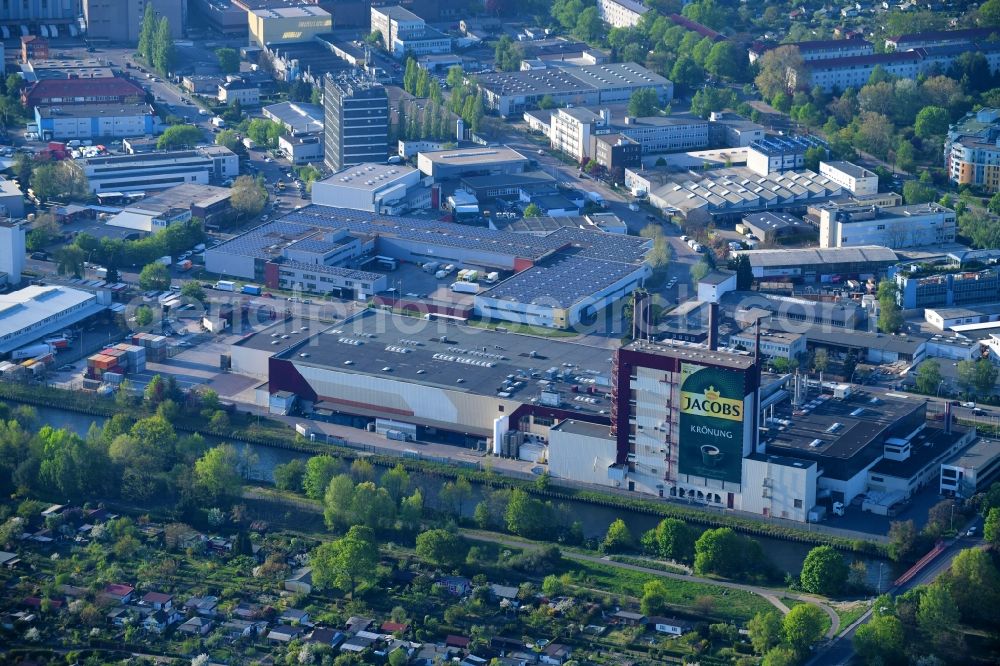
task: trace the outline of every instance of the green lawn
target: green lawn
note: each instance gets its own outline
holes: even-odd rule
[[[848,604],[839,604],[832,606],[840,619],[840,630],[842,631],[859,618],[868,610],[869,606],[867,602],[861,601]]]
[[[730,589],[703,583],[663,578],[655,575],[590,562],[570,561],[564,562],[563,570],[572,574],[576,583],[582,586],[599,588],[615,594],[641,598],[644,584],[653,580],[660,580],[664,582],[669,593],[667,601],[679,610],[695,614],[708,614],[719,619],[746,622],[758,612],[770,610],[774,607],[763,598],[749,592]],[[701,597],[711,598],[713,602],[711,609],[707,609],[707,604],[695,603]]]
[[[684,574],[690,573],[681,567],[657,560],[621,555],[614,555],[610,557],[612,561],[624,563],[671,573]]]

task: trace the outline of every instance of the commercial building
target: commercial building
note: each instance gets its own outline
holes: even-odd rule
[[[19,290],[0,294],[0,354],[5,354],[73,326],[107,308],[111,303],[110,292],[93,293],[62,286],[29,286]],[[0,227],[2,235],[4,227]]]
[[[986,28],[972,28],[953,30],[930,31],[921,33],[913,33],[887,37],[885,41],[886,51],[904,51],[924,48],[955,45],[964,46],[978,40],[985,40],[996,34],[996,28],[984,27]]]
[[[312,202],[319,205],[351,209],[377,213],[398,214],[407,196],[409,190],[419,185],[421,176],[419,170],[403,165],[387,165],[366,163],[346,168],[323,180],[314,182],[312,188]]]
[[[20,218],[24,216],[24,196],[17,182],[0,176],[0,217],[7,218]]]
[[[262,108],[263,116],[282,125],[286,132],[292,135],[307,134],[322,132],[324,113],[323,106],[298,102],[281,102],[276,104],[269,105]]]
[[[60,105],[106,103],[126,104],[143,102],[146,98],[146,93],[141,86],[128,79],[120,77],[109,78],[75,79],[45,79],[22,91],[22,101],[26,108],[31,109],[39,105]]]
[[[140,37],[142,21],[146,4],[151,4],[158,19],[162,17],[168,19],[171,39],[178,39],[182,37],[187,23],[188,0],[148,0],[148,2],[135,2],[131,0],[82,0],[83,15],[86,25],[88,39],[96,39],[119,43],[137,44]]]
[[[10,286],[18,285],[21,281],[25,260],[25,247],[26,231],[22,226],[20,221],[8,218],[0,221],[0,276],[3,284]]]
[[[224,76],[218,75],[204,75],[192,74],[187,75],[182,78],[181,86],[187,91],[201,95],[213,96],[217,96],[218,92],[218,87],[226,80]]]
[[[82,159],[75,162],[83,171],[88,180],[90,191],[96,194],[115,192],[132,192],[164,189],[186,183],[196,183],[204,185],[237,177],[239,173],[239,159],[233,152],[222,146],[204,146],[191,150],[170,151],[135,155],[122,155]]]
[[[948,496],[966,498],[987,490],[1000,474],[1000,441],[984,438],[953,459],[940,466],[939,494]]]
[[[624,179],[624,169],[640,167],[643,145],[633,138],[621,133],[595,135],[592,140],[592,157],[597,164],[606,170],[618,182]]]
[[[821,161],[819,165],[820,174],[839,184],[854,195],[864,196],[878,194],[879,179],[877,174],[869,170],[846,161],[835,161],[829,162]]]
[[[114,69],[108,65],[107,61],[94,58],[53,58],[46,60],[33,60],[20,65],[21,76],[28,85],[43,79],[100,78],[111,78],[115,76]]]
[[[820,248],[879,245],[895,249],[902,248],[938,245],[955,242],[957,230],[955,211],[932,202],[923,204],[888,207],[829,204],[820,207]]]
[[[858,329],[867,322],[867,313],[856,301],[843,299],[820,301],[760,292],[735,292],[723,296],[720,302],[722,308],[740,327],[753,326],[759,321],[765,324],[772,322],[771,329],[808,333],[814,328],[823,332]]]
[[[956,185],[969,185],[979,187],[989,192],[1000,191],[1000,119],[1000,108],[983,108],[976,112],[970,113],[950,128],[945,141],[944,154],[949,180]]]
[[[308,42],[317,36],[332,31],[332,17],[329,12],[315,5],[303,4],[299,5],[252,9],[247,12],[250,37],[253,42],[263,48],[271,44],[302,42]]]
[[[577,66],[569,66],[565,63],[553,63],[552,67],[539,70],[479,74],[478,81],[484,95],[485,107],[503,117],[520,116],[526,110],[536,107],[542,98],[548,96],[561,105],[593,106],[627,102],[636,89],[652,88],[662,104],[673,98],[673,84],[668,80],[635,63],[623,63]]]
[[[207,24],[222,34],[246,36],[248,29],[247,10],[229,0],[190,0],[191,10],[205,20]]]
[[[697,301],[704,303],[718,303],[721,297],[727,293],[736,289],[737,283],[735,272],[726,270],[713,270],[697,281]]]
[[[90,104],[39,105],[34,108],[35,121],[40,135],[43,139],[74,139],[121,138],[139,135],[153,134],[157,128],[156,116],[152,107],[146,103],[121,104],[117,103],[94,103]]]
[[[324,159],[324,138],[321,132],[310,134],[290,135],[284,134],[279,137],[278,146],[279,150],[295,165],[314,164],[321,164]]]
[[[767,134],[767,130],[764,126],[731,112],[712,112],[709,119],[710,123],[709,129],[711,145],[720,146],[727,146],[737,148],[748,148],[753,142],[763,140]]]
[[[639,20],[650,9],[639,0],[598,0],[597,7],[601,19],[614,28],[628,28],[638,26]]]
[[[409,53],[418,56],[433,54],[445,54],[451,51],[451,38],[438,30],[428,27],[423,19],[407,9],[398,5],[386,7],[371,7],[371,31],[379,33],[382,37],[383,44],[388,52],[396,58],[402,58]]]
[[[795,46],[804,61],[825,60],[846,57],[861,56],[874,54],[874,45],[864,39],[857,38],[853,39],[819,40],[780,44],[769,42],[754,42],[748,50],[750,63],[754,63],[768,51],[780,47]]]
[[[462,177],[521,173],[526,170],[529,160],[524,155],[506,146],[492,147],[476,147],[424,152],[418,153],[417,166],[420,172],[436,181],[464,178]]]
[[[206,228],[219,228],[227,225],[236,217],[231,205],[231,189],[192,183],[172,187],[142,199],[108,219],[107,224],[146,233],[155,233],[173,224],[182,223],[193,218],[201,219]]]
[[[814,249],[773,249],[737,251],[736,255],[745,255],[749,258],[755,279],[762,280],[785,279],[809,283],[837,281],[856,278],[880,277],[886,275],[889,268],[899,262],[896,253],[887,247],[876,246],[858,247]]]
[[[750,144],[748,152],[747,167],[752,171],[760,175],[767,175],[774,172],[780,172],[804,168],[806,151],[812,148],[821,148],[824,152],[828,149],[826,143],[820,139],[810,136],[771,136]]]
[[[800,333],[772,330],[762,330],[759,335],[761,354],[768,358],[782,358],[790,360],[796,360],[804,358],[807,351],[807,336]],[[734,350],[755,353],[757,348],[757,335],[755,329],[751,327],[731,336],[729,340],[729,346]]]
[[[61,29],[65,32],[68,25],[75,21],[79,15],[79,3],[71,0],[22,0],[18,2],[11,2],[8,6],[4,7],[3,24],[7,31],[14,35],[18,27],[23,25],[25,31],[29,25],[35,27],[54,25]],[[4,39],[10,38],[8,34],[3,34]],[[74,29],[73,36],[77,34]]]
[[[324,165],[333,172],[365,162],[385,162],[388,155],[389,111],[386,90],[382,85],[371,81],[346,78],[336,79],[328,74],[324,79]]]
[[[689,150],[707,147],[710,142],[710,122],[700,118],[684,114],[668,116],[632,117],[625,114],[620,122],[614,122],[612,107],[606,107],[597,112],[581,107],[554,110],[549,117],[550,125],[545,133],[550,139],[552,147],[563,152],[577,160],[593,157],[595,137],[610,134],[624,135],[637,142],[643,154],[663,152]],[[532,118],[540,117],[542,111],[530,114]]]
[[[260,88],[258,84],[238,77],[230,77],[228,81],[222,82],[218,85],[216,96],[219,102],[228,105],[238,101],[241,106],[255,106],[259,105],[260,99]]]
[[[49,43],[47,39],[34,35],[22,34],[20,41],[21,45],[20,53],[22,62],[28,62],[34,59],[48,59],[50,54],[49,49]]]
[[[823,176],[808,170],[797,172],[774,172],[762,176],[744,167],[728,167],[705,173],[693,170],[679,173],[670,170],[650,169],[639,170],[627,169],[625,173],[625,186],[636,196],[648,196],[649,203],[668,214],[679,216],[692,223],[707,224],[713,220],[725,223],[736,221],[750,213],[762,211],[802,210],[813,204],[829,201],[843,192],[842,187]]]
[[[1000,270],[994,267],[977,270],[926,270],[923,266],[907,263],[894,267],[892,276],[898,288],[897,296],[900,306],[905,309],[941,307],[959,307],[977,303],[996,303],[1000,298]],[[964,321],[952,323],[970,323]]]
[[[815,227],[800,218],[781,212],[751,213],[743,217],[741,225],[738,225],[743,231],[755,236],[760,240],[768,244],[804,238],[810,236],[815,237],[816,233]]]

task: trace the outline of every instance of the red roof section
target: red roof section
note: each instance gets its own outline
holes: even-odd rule
[[[448,635],[445,642],[446,646],[461,648],[467,648],[470,642],[469,638],[460,636],[452,635]]]
[[[169,594],[156,592],[150,592],[143,596],[142,600],[147,603],[153,604],[154,603],[158,603],[162,604],[172,600],[173,596]]]
[[[403,631],[405,632],[408,628],[408,624],[389,621],[385,621],[381,626],[381,630],[388,633],[393,633],[399,631]]]
[[[113,583],[107,585],[104,590],[104,594],[123,597],[135,591],[133,586],[126,584],[117,584]]]
[[[89,79],[44,79],[38,82],[24,94],[27,99],[43,99],[55,97],[61,98],[70,97],[127,97],[132,96],[145,97],[145,92],[140,86],[129,80],[121,77],[104,77]]]

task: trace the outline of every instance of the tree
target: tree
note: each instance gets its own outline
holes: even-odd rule
[[[273,473],[276,488],[283,490],[296,492],[302,489],[302,482],[305,471],[305,463],[300,459],[295,458],[287,463],[275,466]]]
[[[235,73],[239,72],[240,68],[240,62],[239,53],[233,48],[224,47],[215,50],[215,54],[217,58],[220,68],[224,74]]]
[[[262,118],[255,118],[248,123],[246,134],[256,144],[270,148],[274,148],[278,146],[278,141],[282,133],[283,129],[281,124],[271,120]]]
[[[987,396],[993,393],[998,375],[997,369],[988,359],[980,358],[974,361],[970,360],[960,361],[957,367],[957,381],[966,393],[972,394],[973,392],[981,396]]]
[[[943,136],[947,132],[950,121],[950,115],[946,109],[936,106],[926,106],[917,113],[914,125],[914,132],[917,137],[924,139],[929,139],[933,137]]]
[[[942,582],[947,581],[947,589],[951,594],[962,617],[967,623],[995,627],[1000,623],[996,613],[997,606],[1000,602],[1000,574],[989,551],[976,548],[969,548],[958,553],[952,563],[951,569],[945,576]]]
[[[630,550],[634,545],[634,539],[628,527],[624,521],[619,518],[614,521],[608,528],[605,538],[601,545],[601,552],[614,553]]]
[[[787,643],[797,654],[804,654],[812,644],[819,640],[823,635],[823,629],[826,618],[825,614],[817,605],[805,603],[793,607],[783,620],[783,632]]]
[[[306,495],[313,499],[322,499],[331,481],[342,469],[342,465],[339,460],[329,455],[322,455],[309,458],[306,463],[302,481],[302,486]]]
[[[230,150],[236,151],[241,144],[239,137],[236,131],[231,129],[225,129],[218,132],[215,137],[215,143]]]
[[[242,217],[255,217],[262,211],[267,199],[267,192],[262,178],[255,179],[250,176],[239,176],[231,188],[230,198],[233,209]]]
[[[674,518],[664,518],[652,532],[655,540],[656,552],[660,557],[680,562],[690,563],[694,557],[695,533],[682,520]]]
[[[651,88],[641,88],[636,90],[631,94],[628,106],[628,115],[634,117],[649,117],[657,114],[658,110],[658,99],[655,90]]]
[[[142,60],[143,59],[148,65],[152,65],[153,44],[156,31],[156,14],[151,2],[146,5],[141,25],[137,52]]]
[[[696,263],[692,265],[689,271],[692,283],[697,283],[711,272],[711,266],[702,258]]]
[[[926,588],[920,598],[916,615],[917,623],[922,632],[928,636],[932,642],[938,644],[947,640],[948,636],[959,621],[959,610],[952,596],[947,588],[937,581]]]
[[[764,654],[781,642],[783,636],[782,619],[779,613],[773,611],[759,612],[750,620],[747,626],[748,634],[754,650],[759,654]]]
[[[202,142],[204,137],[202,130],[196,126],[190,125],[175,125],[167,128],[157,141],[157,148],[161,150],[168,150],[180,148],[190,148]]]
[[[350,508],[352,515],[352,522],[362,524],[374,529],[386,529],[393,525],[395,518],[395,505],[385,488],[379,488],[371,481],[365,481],[355,486],[353,498]]]
[[[716,77],[733,80],[745,80],[746,74],[746,61],[745,54],[741,54],[739,46],[731,40],[724,40],[714,44],[704,62],[705,69]]]
[[[372,529],[361,526],[353,526],[343,538],[320,545],[310,554],[310,563],[313,568],[313,582],[320,589],[339,588],[348,592],[353,597],[359,584],[373,584],[377,576],[376,567],[378,560],[378,550]]]
[[[978,9],[979,24],[984,26],[995,27],[1000,26],[1000,0],[988,0],[980,5]]]
[[[203,491],[214,501],[227,503],[239,495],[242,482],[239,471],[239,456],[235,448],[227,444],[222,444],[211,449],[195,462],[194,473],[196,484]]]
[[[472,488],[468,479],[464,476],[459,475],[454,482],[446,482],[442,487],[440,493],[440,499],[446,506],[458,516],[462,515],[465,502],[472,496]]]
[[[524,213],[524,217],[527,218],[542,217],[542,210],[537,204],[531,203],[525,208]]]
[[[328,527],[346,526],[357,521],[354,512],[355,500],[355,483],[347,474],[339,474],[331,479],[323,495],[324,503],[324,518]]]
[[[154,318],[154,314],[151,308],[145,305],[141,305],[136,308],[135,314],[136,324],[140,327],[145,327],[150,325]]]
[[[458,535],[443,529],[436,529],[423,532],[416,537],[416,555],[435,564],[448,567],[455,567],[465,560],[466,550],[464,540]]]
[[[812,170],[818,172],[819,170],[819,163],[827,158],[827,149],[818,146],[814,146],[807,149],[804,156],[804,165],[806,169]]]
[[[45,201],[57,198],[62,199],[79,199],[86,198],[89,194],[89,188],[87,179],[81,167],[75,162],[70,159],[57,162],[42,164],[33,167],[30,181],[31,189],[37,198]]]
[[[915,383],[917,391],[924,394],[931,395],[937,394],[942,380],[942,376],[940,370],[940,363],[935,359],[927,359],[921,363],[917,370],[915,378]]]
[[[897,562],[909,560],[917,540],[917,532],[914,524],[912,520],[905,521],[894,521],[890,523],[888,552],[891,559]]]
[[[907,204],[911,205],[935,201],[938,197],[935,188],[917,180],[907,180],[904,184],[902,193]]]
[[[204,290],[200,283],[192,280],[184,283],[181,288],[180,294],[184,297],[194,301],[203,302],[206,298]]]
[[[904,319],[897,302],[897,295],[898,289],[895,282],[887,279],[880,282],[878,286],[877,297],[879,305],[879,311],[877,323],[879,331],[886,334],[898,332],[904,323]]]
[[[601,20],[596,7],[592,6],[583,10],[578,16],[573,33],[580,39],[586,42],[595,42],[599,40],[603,32],[603,24]]]
[[[868,664],[883,664],[888,665],[901,662],[905,646],[905,635],[903,626],[899,619],[892,615],[874,616],[870,621],[858,628],[853,639],[853,644],[856,651]]]
[[[880,157],[886,157],[892,145],[895,129],[891,120],[883,114],[867,111],[863,111],[857,121],[857,130],[854,135],[854,144],[859,148]]]
[[[553,109],[558,107],[559,105],[551,95],[547,94],[540,99],[538,103],[538,107],[543,110]]]
[[[405,91],[415,95],[418,73],[418,67],[414,57],[407,57],[404,73],[403,82],[403,86]]]
[[[511,493],[505,513],[505,523],[508,530],[512,533],[530,538],[536,538],[546,533],[550,527],[547,523],[548,513],[544,504],[540,501],[531,497],[523,490],[515,488]]]
[[[496,68],[500,71],[516,71],[520,69],[521,62],[523,58],[523,50],[507,35],[503,35],[498,42],[494,52]],[[449,71],[449,77],[448,82],[453,88],[458,86],[452,83],[451,71]],[[463,81],[459,80],[459,86]]]
[[[742,557],[743,539],[730,528],[707,529],[695,543],[695,550],[694,569],[699,574],[714,573],[724,576],[732,576],[743,570]]]
[[[767,99],[771,99],[780,92],[792,92],[796,87],[805,88],[808,83],[808,75],[804,65],[804,61],[797,46],[789,45],[772,49],[764,53],[758,61],[759,73],[755,78],[755,82],[762,95]]]
[[[835,596],[842,592],[849,573],[848,567],[842,555],[832,547],[823,545],[813,548],[808,554],[803,563],[800,579],[802,586],[806,591],[827,596]]]
[[[396,504],[403,499],[409,491],[410,483],[410,478],[408,473],[401,463],[384,473],[381,479],[381,484],[386,490]]]
[[[983,531],[983,536],[985,541],[992,546],[1000,546],[1000,508],[995,507],[990,509],[986,515]]]
[[[799,662],[796,653],[789,647],[782,644],[771,649],[764,657],[761,666],[796,666]]]
[[[749,256],[741,253],[737,258],[733,267],[736,273],[737,286],[737,290],[743,291],[750,290],[753,284],[753,271]]]
[[[687,55],[681,55],[676,61],[670,71],[670,79],[680,88],[687,90],[691,90],[697,87],[704,79],[704,72],[702,68],[694,59]]]
[[[155,69],[162,74],[166,75],[171,71],[175,55],[173,41],[170,28],[169,21],[166,17],[161,17],[157,25],[153,41],[152,64]]]
[[[656,615],[665,612],[670,606],[669,601],[670,597],[669,592],[665,584],[660,580],[653,580],[645,583],[643,587],[643,595],[640,601],[642,613],[646,615]]]
[[[170,287],[171,280],[169,272],[165,265],[159,262],[155,262],[144,266],[140,273],[139,278],[140,288],[146,291],[164,291]]]

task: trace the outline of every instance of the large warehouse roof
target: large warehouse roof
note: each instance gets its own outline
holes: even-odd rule
[[[813,265],[848,263],[877,262],[897,262],[896,253],[889,248],[878,246],[859,246],[857,247],[832,248],[780,249],[738,251],[737,254],[748,256],[752,265],[766,267],[770,266]]]
[[[508,392],[513,399],[528,402],[544,388],[561,394],[563,402],[584,412],[595,413],[610,409],[610,352],[605,349],[559,340],[507,333],[438,321],[419,320],[379,310],[367,310],[360,314],[312,336],[301,344],[276,355],[296,364],[323,367],[345,373],[372,375],[394,380],[429,385],[487,396]],[[572,390],[581,384],[608,387],[594,395]]]
[[[100,311],[104,306],[98,304],[95,295],[89,292],[61,286],[30,286],[23,289],[0,295],[0,338],[11,337],[0,343],[0,354],[16,349],[33,340],[55,331]]]

